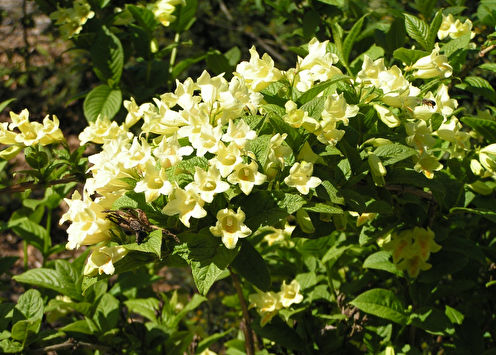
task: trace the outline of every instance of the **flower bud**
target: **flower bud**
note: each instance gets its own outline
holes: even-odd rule
[[[385,185],[385,181],[384,176],[386,175],[387,171],[379,157],[378,157],[373,153],[369,153],[368,160],[368,162],[370,169],[371,174],[373,179],[376,186],[383,186]]]
[[[483,167],[489,171],[493,173],[496,173],[496,143],[487,146],[481,149],[479,153],[479,160]]]
[[[302,208],[297,211],[296,215],[296,219],[298,224],[303,232],[308,234],[316,232],[315,231],[315,227],[314,227],[310,217],[307,212],[307,211]]]

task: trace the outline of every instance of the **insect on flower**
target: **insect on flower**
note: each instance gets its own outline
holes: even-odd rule
[[[153,225],[149,221],[144,211],[140,209],[126,209],[124,210],[106,210],[103,212],[107,213],[107,218],[126,231],[135,233],[136,237],[136,243],[141,244],[148,233],[154,230],[162,230],[162,233],[173,238],[177,243],[179,241],[176,235],[169,231]]]
[[[432,108],[434,108],[436,106],[436,102],[434,100],[426,99],[422,99],[421,101],[423,105],[426,105]]]

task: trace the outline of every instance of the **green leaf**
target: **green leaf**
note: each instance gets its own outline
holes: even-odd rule
[[[144,7],[140,7],[126,3],[126,7],[130,12],[139,26],[142,28],[146,29],[148,33],[152,33],[159,23],[156,19],[152,11]]]
[[[454,330],[452,325],[449,319],[443,312],[436,308],[429,308],[425,307],[410,316],[412,325],[416,327],[420,328],[431,334],[438,335],[444,335],[453,334]]]
[[[178,12],[176,15],[176,19],[170,27],[174,32],[181,33],[186,31],[192,26],[196,19],[195,16],[197,10],[198,2],[197,0],[186,0],[186,4],[179,7]]]
[[[269,339],[273,341],[277,344],[284,347],[292,350],[296,350],[302,353],[311,353],[306,351],[305,342],[295,330],[290,327],[278,317],[274,317],[271,322],[262,327],[257,323],[255,321],[252,325],[254,331],[261,337]]]
[[[320,16],[318,12],[311,8],[310,9],[310,10],[305,13],[302,20],[302,24],[303,36],[307,39],[311,38],[311,37],[315,36],[315,32],[316,34],[321,21]]]
[[[21,238],[38,249],[40,251],[43,253],[49,245],[47,246],[45,245],[45,241],[50,240],[49,234],[45,228],[34,222],[26,217],[21,218],[10,221],[7,226],[9,228],[16,234]]]
[[[38,268],[29,270],[22,274],[13,276],[13,279],[19,282],[54,290],[60,293],[76,300],[82,300],[81,292],[78,292],[73,283],[69,283],[65,277],[59,272],[55,270],[44,268]]]
[[[232,249],[228,249],[218,242],[221,241],[209,233],[207,229],[203,229],[198,233],[185,233],[178,236],[184,243],[175,246],[173,254],[177,254],[183,258],[190,265],[192,269],[193,278],[198,289],[201,294],[205,295],[213,284],[229,265],[237,255],[239,248]]]
[[[464,83],[468,84],[467,90],[473,92],[474,94],[483,96],[494,103],[496,103],[496,93],[494,89],[491,85],[487,80],[480,77],[473,76],[469,76],[465,78]]]
[[[94,68],[97,75],[103,82],[111,81],[113,86],[119,83],[122,74],[124,62],[124,52],[120,41],[106,26],[102,26],[96,36],[96,38],[91,47],[90,54],[94,64]]]
[[[447,305],[445,307],[445,313],[446,315],[453,324],[457,324],[460,325],[462,324],[464,319],[464,315],[462,313],[455,309]]]
[[[241,240],[241,248],[238,254],[232,263],[233,268],[248,281],[263,291],[268,291],[271,284],[270,271],[264,259],[254,247],[246,240]]]
[[[396,266],[390,261],[391,253],[386,251],[379,251],[372,254],[367,257],[364,262],[363,265],[364,268],[368,268],[386,271],[401,277],[403,275],[402,271],[398,270]]]
[[[95,316],[94,314],[93,319],[103,333],[116,327],[120,316],[119,301],[115,297],[108,293],[105,293],[100,299],[95,311]]]
[[[343,56],[345,60],[345,62],[349,62],[349,57],[351,53],[351,51],[356,40],[361,31],[364,20],[367,15],[367,14],[363,16],[356,22],[354,24],[350,30],[343,43]]]
[[[148,253],[154,253],[159,259],[161,256],[161,247],[163,238],[162,237],[162,230],[153,230],[148,236],[143,243],[139,244],[136,243],[121,245],[128,250],[132,250],[137,251]]]
[[[398,59],[398,60],[407,65],[411,65],[413,64],[419,59],[425,56],[429,55],[429,53],[425,51],[421,50],[417,50],[404,48],[399,48],[395,50],[394,50],[393,54],[394,58]]]
[[[86,317],[85,318],[84,320],[79,320],[69,324],[61,328],[59,328],[60,331],[67,332],[72,332],[86,334],[90,335],[96,333],[98,329],[91,319],[90,319]]]
[[[195,309],[204,302],[207,301],[207,298],[198,294],[194,294],[192,298],[179,313],[175,316],[170,324],[171,328],[175,329],[179,324],[179,323],[187,314]]]
[[[88,122],[94,122],[100,114],[103,118],[112,119],[116,115],[120,108],[122,100],[122,92],[118,89],[113,89],[106,85],[100,85],[91,90],[89,94],[86,97],[83,104],[84,114]]]
[[[19,353],[24,349],[24,345],[16,341],[15,341],[8,339],[3,339],[0,343],[0,349],[6,353]]]
[[[442,23],[443,19],[443,14],[442,10],[438,10],[440,11],[437,11],[435,16],[430,25],[426,42],[427,44],[427,50],[431,51],[434,47],[435,41],[436,43],[437,35],[438,31]]]
[[[460,120],[465,124],[472,128],[480,134],[489,142],[496,142],[496,121],[475,117],[464,117]]]
[[[351,78],[346,75],[337,74],[333,78],[326,81],[320,83],[314,86],[310,89],[297,98],[297,102],[299,106],[300,106],[308,102],[314,98],[320,93],[330,86],[338,82],[348,80]]]
[[[441,49],[445,56],[451,57],[456,51],[461,50],[467,49],[469,42],[470,44],[471,37],[470,31],[462,36],[458,38],[452,40],[445,44]]]
[[[12,102],[16,100],[16,98],[12,98],[1,102],[0,105],[0,112],[1,112]]]
[[[426,23],[422,20],[414,16],[409,14],[405,14],[405,27],[407,32],[409,36],[420,44],[423,48],[427,50],[429,49],[428,40],[428,27]]]
[[[496,63],[484,63],[480,65],[479,68],[482,69],[490,71],[496,73]]]
[[[28,319],[41,320],[43,316],[44,308],[43,300],[39,291],[34,289],[30,289],[19,297],[18,301],[15,307],[16,311],[20,312],[24,318],[21,319]]]
[[[397,143],[392,143],[390,144],[385,144],[378,147],[374,152],[376,156],[380,157],[382,162],[385,166],[394,164],[398,162],[406,159],[417,154],[415,150],[410,147]]]
[[[342,214],[343,210],[339,207],[330,205],[331,204],[323,203],[316,203],[314,204],[308,204],[303,208],[307,211],[318,213],[333,214]]]
[[[136,299],[129,299],[124,302],[129,311],[130,312],[139,314],[153,322],[157,322],[157,313],[160,308],[160,301],[156,298],[147,298],[145,299],[141,298]]]
[[[288,214],[292,214],[298,210],[306,204],[306,200],[302,196],[298,194],[285,193],[281,191],[271,191],[270,194],[276,203],[278,207],[284,209]]]
[[[392,291],[384,289],[377,288],[366,291],[358,296],[352,301],[349,303],[351,304],[364,312],[395,322],[402,325],[406,325],[408,318],[405,313],[404,307],[400,301]]]

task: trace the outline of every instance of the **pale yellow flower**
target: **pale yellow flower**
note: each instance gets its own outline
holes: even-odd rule
[[[452,75],[453,69],[449,63],[448,58],[444,55],[439,54],[440,50],[439,45],[436,43],[435,47],[429,56],[426,56],[419,59],[411,66],[411,69],[417,70],[412,74],[417,78],[428,79],[438,77],[443,78],[447,78]]]
[[[309,116],[307,112],[298,108],[295,102],[288,100],[285,105],[286,113],[283,117],[284,121],[293,127],[298,128],[302,127],[308,131],[312,133],[316,131],[320,126],[318,122],[313,118]]]
[[[183,159],[183,156],[188,156],[192,154],[194,150],[192,146],[182,146],[180,145],[176,135],[175,134],[167,138],[162,136],[160,142],[157,147],[153,150],[152,154],[158,159],[162,168],[168,168],[175,165]]]
[[[219,170],[222,177],[226,177],[233,171],[236,166],[242,162],[241,152],[238,147],[234,144],[230,144],[226,147],[222,142],[219,142],[217,152],[215,157],[209,160],[209,163],[214,166]]]
[[[166,206],[162,210],[163,213],[170,216],[179,214],[179,219],[186,227],[190,228],[190,218],[193,217],[199,219],[205,217],[208,213],[203,209],[204,201],[199,196],[199,195],[192,191],[187,191],[180,188],[177,186],[169,197],[169,201]]]
[[[171,193],[173,189],[172,184],[168,181],[166,172],[164,168],[158,168],[157,164],[151,161],[149,161],[145,164],[145,168],[143,172],[143,176],[141,180],[137,182],[134,191],[139,193],[144,191],[146,202],[150,203],[155,200],[161,195],[165,195],[167,196]]]
[[[184,0],[157,0],[151,7],[151,9],[156,18],[163,26],[167,27],[175,20],[175,16],[171,14],[174,12],[176,5],[184,4]]]
[[[124,247],[120,246],[114,246],[110,247],[104,246],[98,248],[92,252],[88,259],[83,272],[85,276],[93,276],[97,274],[101,275],[104,273],[108,275],[112,275],[115,271],[114,263],[120,260],[126,255],[128,251]]]
[[[443,21],[438,31],[437,35],[440,40],[442,40],[448,36],[454,39],[458,38],[470,32],[471,34],[471,38],[474,38],[475,32],[471,31],[473,25],[471,21],[467,18],[463,24],[459,19],[455,20],[452,14],[448,14],[447,16],[443,15]]]
[[[376,111],[378,115],[380,120],[389,127],[392,128],[399,126],[401,124],[401,120],[393,113],[393,111],[386,107],[382,106],[378,104],[373,104],[373,106]]]
[[[83,199],[77,190],[75,191],[70,199],[63,199],[69,206],[68,211],[60,218],[60,225],[66,221],[72,221],[71,225],[67,228],[68,238],[68,242],[65,246],[69,249],[77,248],[82,245],[89,245],[110,239],[111,235],[110,230],[112,226],[112,222],[106,218],[105,209],[97,200],[93,201],[86,192]]]
[[[82,145],[88,142],[92,142],[98,144],[103,144],[106,139],[111,140],[115,139],[121,136],[127,136],[128,134],[127,129],[119,126],[115,121],[111,121],[105,117],[98,116],[96,121],[88,123],[88,125],[79,135],[80,144]]]
[[[188,184],[184,189],[188,191],[190,190],[198,194],[202,200],[208,203],[212,202],[215,195],[227,191],[229,188],[229,184],[221,180],[221,176],[219,170],[215,166],[211,166],[207,171],[195,166],[194,181]]]
[[[247,140],[252,140],[256,138],[256,132],[252,130],[242,118],[234,124],[232,120],[229,120],[227,131],[222,137],[223,142],[233,142],[238,148],[242,149],[246,144]]]
[[[261,315],[261,325],[262,327],[270,321],[277,313],[282,307],[280,300],[279,293],[271,292],[258,292],[257,294],[253,294],[249,295],[250,307],[256,307],[257,312]]]
[[[279,298],[281,303],[284,308],[290,307],[292,304],[296,304],[301,303],[303,299],[303,295],[301,295],[300,290],[301,286],[295,279],[288,286],[284,280],[281,286],[281,289]]]
[[[303,161],[300,163],[296,163],[291,167],[290,171],[290,175],[285,178],[284,181],[287,185],[291,187],[295,187],[299,192],[305,195],[309,193],[310,188],[314,188],[321,184],[321,179],[317,177],[311,176],[313,172],[313,164],[309,162]]]
[[[490,172],[494,174],[496,173],[496,143],[494,143],[487,146],[486,146],[479,151],[479,160],[483,167]]]
[[[241,163],[236,166],[231,174],[227,178],[228,182],[234,185],[239,184],[240,189],[244,194],[249,195],[255,185],[260,185],[265,182],[267,177],[259,172],[258,171],[258,167],[257,162],[253,161],[249,164]]]
[[[260,91],[267,87],[270,83],[278,81],[282,76],[281,72],[276,68],[274,66],[274,62],[270,56],[265,53],[260,60],[260,58],[258,53],[254,46],[249,50],[251,57],[249,62],[243,61],[237,65],[235,74],[243,77],[248,87],[253,91]]]
[[[232,249],[236,246],[238,239],[247,237],[251,234],[251,230],[243,223],[245,219],[245,214],[239,207],[236,213],[232,210],[227,208],[217,212],[217,222],[214,227],[210,227],[210,231],[214,236],[221,237],[223,243],[228,249]]]

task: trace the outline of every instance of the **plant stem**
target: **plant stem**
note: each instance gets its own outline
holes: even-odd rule
[[[245,347],[247,355],[255,355],[255,349],[254,334],[251,327],[251,320],[249,314],[246,300],[244,297],[241,287],[240,280],[237,274],[234,273],[231,268],[229,268],[230,274],[239,299],[240,303],[242,309],[243,317],[242,325],[240,326],[244,334],[245,340]]]
[[[177,47],[179,43],[180,39],[180,33],[177,32],[175,35],[174,39],[174,43],[177,45],[172,49],[169,65],[169,73],[172,73],[174,65],[176,60],[177,52]]]
[[[0,189],[0,194],[6,192],[11,193],[18,192],[22,192],[28,189],[46,188],[47,187],[59,184],[63,184],[71,182],[76,182],[81,181],[75,175],[70,177],[64,178],[47,182],[41,183],[25,182],[13,185]]]
[[[35,354],[46,354],[47,352],[60,350],[71,349],[84,348],[96,350],[100,350],[105,353],[109,353],[113,350],[111,348],[103,345],[95,344],[84,342],[78,341],[74,339],[70,339],[65,342],[58,344],[50,345],[42,348],[31,350],[30,353]]]
[[[24,240],[23,242],[23,246],[24,264],[24,268],[26,272],[28,269],[28,245],[27,241]]]

